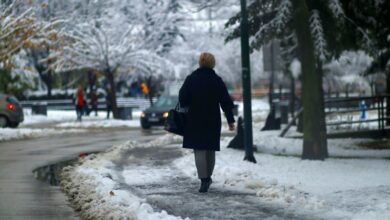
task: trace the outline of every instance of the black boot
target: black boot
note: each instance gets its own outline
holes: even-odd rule
[[[212,182],[212,180],[209,176],[208,178],[202,178],[201,181],[201,185],[199,191],[201,193],[206,193],[208,190]]]

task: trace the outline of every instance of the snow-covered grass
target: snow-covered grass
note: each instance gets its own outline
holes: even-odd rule
[[[324,217],[328,219],[340,218],[345,219],[390,219],[390,201],[385,194],[390,195],[390,176],[388,172],[390,165],[390,161],[381,159],[329,159],[325,161],[316,161],[302,160],[298,157],[280,156],[258,153],[254,154],[258,162],[254,164],[243,161],[244,152],[225,148],[217,154],[215,171],[213,177],[215,188],[228,188],[233,190],[254,192],[261,200],[279,204],[283,207],[293,209],[302,214],[306,212],[318,217]],[[194,163],[192,153],[174,162],[177,168],[192,178],[197,179],[196,167],[187,165]],[[349,152],[360,151],[356,147],[349,149]],[[340,146],[333,146],[331,142],[329,147],[338,149]],[[224,147],[230,139],[225,139]],[[268,141],[266,135],[264,142]],[[290,142],[280,143],[285,145]]]
[[[26,109],[25,111],[25,119],[22,125],[29,125],[45,123],[52,123],[56,124],[55,127],[62,128],[101,128],[124,127],[140,127],[139,116],[140,118],[141,111],[133,111],[133,120],[124,120],[106,119],[106,112],[102,111],[99,111],[96,117],[94,112],[91,112],[90,116],[83,116],[82,122],[76,121],[76,114],[74,111],[54,110],[49,110],[47,116],[41,115],[32,115],[30,110]]]
[[[270,108],[267,99],[253,99],[252,102],[252,113],[253,121],[256,122],[265,120],[269,112]],[[242,101],[237,103],[235,103],[239,105],[239,115],[243,115],[243,103]]]
[[[86,132],[86,130],[80,129],[65,129],[67,130],[61,129],[40,129],[20,128],[15,129],[5,128],[0,128],[0,142],[5,141],[24,139],[29,138],[33,138],[42,137],[61,134],[70,133],[75,133]]]
[[[328,130],[332,132],[336,132],[339,130],[352,130],[373,129],[378,129],[378,123],[377,121],[367,122],[366,121],[361,119],[361,113],[359,112],[352,112],[354,113],[334,114],[328,114],[326,118],[327,122],[328,123],[349,122],[354,122],[358,121],[362,122],[360,123],[337,125],[327,126]],[[378,111],[376,110],[366,111],[366,120],[373,120],[378,119]]]
[[[76,118],[76,114],[74,111],[54,110],[48,110],[47,115],[48,116],[42,115],[32,115],[31,110],[32,109],[24,109],[24,113],[25,117],[24,121],[21,125],[28,125],[42,123],[51,123],[55,122],[68,121],[75,120]]]
[[[47,116],[39,115],[31,115],[31,111],[25,109],[25,120],[19,128],[14,129],[4,128],[0,128],[0,142],[3,141],[16,140],[20,139],[41,137],[54,135],[68,133],[73,133],[86,132],[86,129],[95,128],[109,128],[130,127],[139,128],[140,124],[139,119],[140,113],[139,111],[133,112],[134,120],[122,120],[106,119],[106,112],[99,112],[98,116],[95,116],[93,112],[89,117],[83,117],[83,121],[81,122],[76,121],[75,111],[71,111],[49,110]],[[52,122],[55,126],[48,128],[28,128],[29,125],[43,124]]]
[[[63,128],[104,128],[123,127],[129,127],[140,128],[140,121],[138,120],[123,120],[107,119],[109,120],[103,119],[99,119],[101,120],[97,120],[91,121],[91,120],[79,122],[66,122],[56,125],[56,127]]]
[[[302,152],[303,140],[299,138],[283,138],[279,137],[280,131],[264,131],[260,132],[254,132],[254,144],[260,153],[264,153],[277,155],[296,156],[300,156]],[[390,148],[381,150],[362,147],[361,145],[365,143],[369,143],[373,141],[372,139],[328,139],[328,149],[330,157],[337,157],[342,158],[346,157],[353,158],[390,158]],[[261,126],[254,126],[255,130],[259,130]]]

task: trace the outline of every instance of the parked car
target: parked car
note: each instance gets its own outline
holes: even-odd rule
[[[23,110],[18,100],[14,97],[4,94],[0,93],[0,126],[1,128],[6,127],[10,127],[14,128],[18,126],[22,121],[23,123],[24,117]]]
[[[169,112],[169,110],[175,108],[176,105],[178,101],[178,97],[176,96],[161,96],[154,104],[153,106],[147,109],[141,113],[140,122],[141,120],[141,127],[144,129],[149,129],[153,126],[163,126],[168,116]]]

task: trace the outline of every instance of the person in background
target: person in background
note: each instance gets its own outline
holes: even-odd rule
[[[84,106],[82,114],[86,116],[89,116],[90,111],[89,108],[87,96],[88,96],[87,93],[88,95],[87,89],[84,89],[84,95],[85,93],[84,98]]]
[[[142,82],[140,88],[141,86],[141,90],[145,96],[146,98],[149,94],[149,89],[146,83],[144,82]]]
[[[207,192],[212,182],[211,176],[212,176],[215,164],[215,151],[220,151],[221,121],[220,106],[226,117],[228,126],[232,132],[235,128],[235,121],[233,113],[234,104],[221,77],[218,76],[213,69],[215,65],[215,59],[213,55],[209,53],[201,53],[199,60],[199,68],[189,75],[186,79],[179,92],[179,99],[180,107],[188,108],[184,130],[183,141],[183,148],[194,149],[195,163],[197,169],[198,177],[201,181],[199,192],[203,194]]]
[[[361,116],[361,120],[364,120],[362,121],[366,120],[366,112],[367,106],[365,102],[365,100],[362,100],[360,103]]]
[[[81,86],[76,90],[75,99],[76,111],[77,117],[77,121],[82,121],[82,117],[84,109],[85,104],[86,104],[83,88]]]
[[[366,115],[367,105],[365,101],[366,100],[362,100],[359,104],[359,106],[361,113],[360,118],[359,129],[361,128],[363,124],[366,119]]]
[[[110,113],[112,110],[111,95],[112,97],[112,91],[110,88],[107,90],[106,99],[106,105],[107,115],[107,119],[111,118],[110,117]]]
[[[91,111],[94,111],[95,112],[95,116],[99,115],[98,114],[98,98],[96,92],[96,90],[94,89],[92,90],[91,91],[89,95],[91,107]]]
[[[130,92],[130,97],[137,97],[138,95],[138,87],[137,82],[133,82],[130,87],[129,94]]]

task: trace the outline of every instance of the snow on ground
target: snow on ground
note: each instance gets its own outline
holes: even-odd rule
[[[140,113],[139,111],[133,112],[134,120],[124,120],[106,119],[106,112],[98,112],[98,117],[91,113],[91,116],[87,116],[83,117],[83,121],[81,122],[76,121],[75,111],[49,110],[47,116],[41,115],[31,115],[31,111],[27,110],[24,110],[25,115],[25,119],[19,128],[14,129],[6,128],[0,128],[0,142],[5,141],[29,138],[33,138],[68,133],[86,132],[86,130],[84,129],[97,128],[131,127],[140,127],[139,117]],[[44,124],[47,123],[55,123],[55,128],[44,128],[40,129],[36,128],[26,128],[26,126],[37,124]]]
[[[253,99],[252,102],[252,117],[254,122],[260,121],[264,120],[267,116],[269,112],[270,108],[267,99]],[[243,115],[243,103],[242,101],[237,103],[239,107],[239,115]]]
[[[80,161],[81,165],[64,168],[61,179],[62,188],[69,196],[75,209],[80,211],[82,218],[87,219],[134,219],[151,220],[155,219],[172,220],[178,220],[183,218],[170,215],[165,211],[155,212],[153,209],[144,199],[137,197],[125,189],[121,189],[115,180],[119,178],[116,170],[113,161],[120,160],[126,155],[126,152],[135,147],[150,147],[164,145],[181,140],[177,136],[171,135],[165,135],[165,136],[144,144],[130,141],[121,145],[115,146],[102,154],[94,155],[90,155]]]
[[[56,122],[71,121],[75,121],[76,119],[76,112],[74,111],[68,110],[48,110],[47,112],[47,116],[43,115],[35,115],[31,114],[31,109],[27,108],[23,110],[24,114],[24,119],[23,124],[27,125],[31,124],[44,123]],[[101,120],[106,119],[107,115],[108,114],[104,111],[98,111],[98,115],[96,116],[95,117],[95,112],[91,112],[90,116],[83,116],[83,120],[87,121],[90,120],[97,120],[97,119]],[[139,118],[142,112],[137,110],[132,112],[133,118]],[[112,117],[112,112],[111,115]]]
[[[24,110],[25,115],[25,119],[21,126],[30,125],[44,123],[56,123],[55,127],[60,128],[101,128],[124,127],[140,127],[139,119],[141,112],[139,111],[133,111],[133,120],[124,120],[106,119],[106,112],[102,111],[99,111],[96,117],[94,112],[91,112],[90,116],[83,116],[82,122],[76,121],[76,114],[74,111],[56,110],[49,110],[47,116],[41,115],[32,115],[30,110]]]
[[[355,122],[360,121],[361,123],[348,124],[338,125],[332,125],[328,126],[328,130],[332,131],[343,130],[352,130],[373,129],[378,129],[378,123],[377,121],[365,122],[365,120],[377,120],[378,118],[378,111],[376,110],[366,111],[366,119],[361,120],[361,112],[346,113],[340,114],[341,113],[335,114],[328,114],[326,118],[328,124],[329,123],[350,122]]]
[[[61,128],[99,128],[122,127],[140,127],[139,119],[142,111],[138,110],[134,110],[132,113],[133,117],[133,120],[122,120],[106,119],[106,111],[98,111],[98,115],[96,117],[94,112],[91,112],[90,116],[83,116],[83,119],[81,123],[76,120],[76,112],[71,110],[48,110],[47,116],[41,115],[32,115],[31,109],[24,109],[25,118],[21,126],[27,126],[36,124],[47,123],[57,123],[56,127]],[[265,99],[256,99],[252,101],[253,117],[254,121],[262,121],[267,116],[269,109],[269,105]],[[240,115],[242,115],[243,109],[243,103],[238,101]],[[223,132],[228,130],[226,123],[223,123]]]
[[[213,177],[214,182],[212,188],[225,189],[253,194],[258,197],[259,205],[266,203],[273,204],[295,213],[310,216],[314,219],[371,219],[375,220],[390,219],[390,177],[389,173],[390,163],[390,150],[385,148],[381,150],[375,147],[376,142],[368,139],[332,139],[328,141],[330,158],[324,161],[301,160],[302,140],[290,138],[279,138],[280,131],[259,132],[263,122],[254,122],[254,141],[258,151],[255,156],[259,163],[255,164],[243,161],[244,152],[226,148],[231,138],[226,137],[221,140],[222,151],[217,153],[216,165]],[[157,212],[142,198],[137,197],[118,182],[124,182],[129,185],[161,183],[166,178],[183,175],[197,181],[196,169],[194,164],[193,153],[188,149],[184,156],[172,162],[173,170],[166,167],[146,165],[135,170],[128,166],[118,169],[117,164],[132,156],[129,151],[134,148],[161,147],[182,141],[180,137],[168,134],[149,143],[138,143],[130,141],[119,146],[115,146],[106,152],[81,159],[81,164],[66,168],[63,174],[62,187],[71,199],[75,207],[84,218],[123,219],[181,219],[181,217],[173,216],[164,211]],[[261,118],[265,117],[268,104],[260,100],[255,106],[259,108],[255,112]],[[371,143],[372,148],[364,147],[366,143]],[[295,133],[290,131],[290,135]]]
[[[140,128],[140,122],[138,119],[134,120],[125,120],[105,119],[98,119],[93,121],[89,120],[85,120],[81,122],[76,121],[72,122],[66,122],[56,125],[56,127],[61,128],[102,128],[123,127],[131,127]]]
[[[213,177],[215,183],[213,187],[227,188],[244,191],[252,191],[262,200],[280,204],[285,207],[295,209],[299,212],[313,212],[320,217],[327,219],[390,219],[390,176],[388,172],[390,165],[390,160],[376,159],[329,159],[325,161],[316,161],[302,160],[298,157],[278,156],[259,153],[254,154],[258,162],[254,164],[243,161],[244,152],[225,148],[217,154],[215,171]],[[197,178],[195,166],[187,165],[194,163],[192,153],[174,162],[177,168],[193,178]],[[231,139],[225,139],[223,146]],[[355,148],[349,152],[359,151]]]
[[[303,140],[299,138],[283,138],[279,137],[280,131],[264,131],[260,132],[254,132],[254,144],[259,152],[264,153],[278,155],[296,156],[300,156],[302,152]],[[390,158],[390,149],[373,149],[364,147],[364,144],[374,141],[370,139],[328,139],[328,149],[330,157],[334,157],[363,158]],[[261,126],[255,126],[254,131],[259,130]],[[387,141],[385,140],[379,140],[382,141]]]
[[[42,115],[32,115],[31,113],[31,109],[24,109],[24,113],[25,117],[23,122],[22,125],[28,125],[42,123],[48,123],[66,121],[74,120],[76,119],[76,115],[74,111],[54,110],[48,110],[47,115],[48,116]]]
[[[30,138],[34,138],[48,136],[61,134],[70,133],[75,133],[86,132],[86,130],[78,129],[69,129],[65,130],[61,129],[40,129],[20,128],[15,129],[5,128],[0,128],[0,142],[6,141],[23,139]]]
[[[343,153],[363,156],[365,153],[367,158],[331,158],[324,161],[315,161],[303,160],[295,156],[281,156],[264,153],[256,153],[257,165],[243,161],[244,152],[225,148],[231,138],[222,138],[222,151],[217,153],[217,161],[213,177],[214,183],[211,187],[252,193],[259,198],[259,204],[265,202],[281,206],[298,214],[306,214],[314,218],[337,219],[390,219],[390,176],[388,172],[390,165],[390,160],[380,159],[374,151],[361,148],[353,141],[349,140],[329,142],[330,152],[335,155]],[[168,134],[150,143],[143,144],[134,142],[129,142],[112,148],[105,153],[96,155],[92,155],[82,160],[82,165],[69,168],[64,172],[63,188],[74,201],[76,208],[80,210],[84,217],[104,218],[130,216],[135,219],[180,219],[182,218],[169,215],[164,211],[160,212],[154,212],[152,207],[144,200],[135,196],[118,184],[118,178],[124,174],[125,181],[128,185],[143,183],[158,183],[168,175],[175,176],[185,175],[196,180],[196,170],[192,152],[188,150],[184,156],[173,162],[174,166],[183,173],[174,173],[159,166],[151,167],[145,167],[145,173],[142,169],[132,170],[118,170],[114,163],[118,163],[124,158],[132,156],[125,152],[135,147],[151,147],[162,146],[181,141],[180,137]],[[263,145],[262,151],[267,150],[272,153],[275,146],[282,146],[296,148],[301,144],[298,140],[281,138],[275,138],[273,132],[264,132],[265,135],[257,136],[255,143],[259,146]],[[385,155],[390,151],[379,151]],[[256,143],[261,139],[263,143]]]

